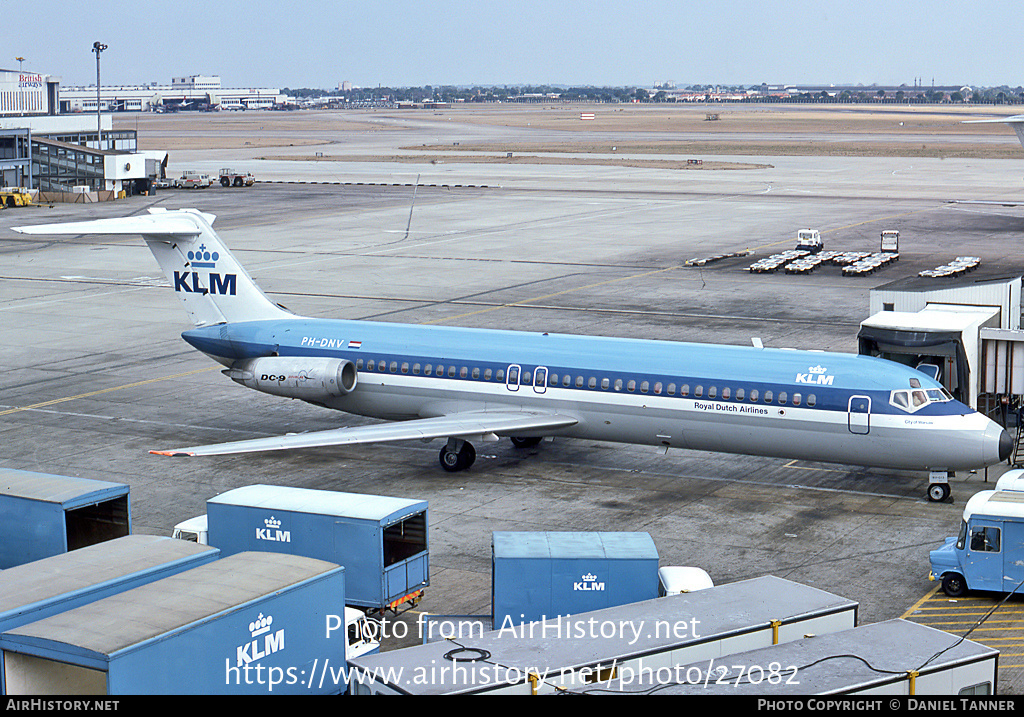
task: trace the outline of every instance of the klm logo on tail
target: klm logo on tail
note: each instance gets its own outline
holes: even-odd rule
[[[236,295],[237,278],[235,274],[221,274],[211,271],[208,275],[208,288],[201,285],[199,272],[195,271],[181,272],[174,270],[174,291],[179,292],[205,294]],[[211,252],[207,251],[205,245],[200,245],[199,251],[189,251],[187,255],[191,268],[215,268],[219,255],[217,251]]]

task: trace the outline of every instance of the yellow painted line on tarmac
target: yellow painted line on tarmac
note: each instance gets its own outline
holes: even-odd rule
[[[887,221],[914,215],[928,211],[932,211],[939,207],[932,207],[924,209],[882,217],[867,220],[826,230],[821,230],[820,233],[825,234],[852,228],[881,221]],[[793,240],[791,237],[780,241],[751,248],[746,251],[754,252],[780,246],[792,244]]]
[[[0,416],[10,415],[19,412],[31,410],[71,401],[98,395],[132,388],[157,382],[179,378],[213,370],[220,367],[208,367],[205,368],[137,382],[98,390],[21,407],[12,408],[0,412]]]
[[[928,592],[906,611],[901,617],[901,619],[910,619],[911,615],[915,611],[925,602],[935,595],[940,588],[940,584],[936,584],[931,591]]]
[[[619,282],[642,278],[680,269],[683,265],[677,265],[655,270],[633,275],[613,278],[544,295],[498,305],[453,316],[436,319],[431,321],[423,322],[423,325],[427,325],[460,319],[506,308],[517,307],[528,307],[530,303],[583,290]]]

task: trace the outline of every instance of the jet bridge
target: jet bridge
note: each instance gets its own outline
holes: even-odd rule
[[[981,328],[986,327],[999,328],[1000,308],[956,305],[933,304],[918,312],[882,311],[863,321],[858,336],[860,354],[876,356],[916,367],[937,379],[958,400],[977,409],[982,387],[982,351]]]

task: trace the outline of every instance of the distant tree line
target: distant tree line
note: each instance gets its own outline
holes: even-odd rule
[[[544,85],[466,86],[426,86],[420,87],[364,87],[347,90],[328,90],[313,88],[282,88],[282,93],[300,100],[328,98],[344,103],[361,104],[367,103],[478,102],[568,101],[609,103],[650,102],[658,103],[678,101],[671,88],[656,86],[653,90],[637,87],[571,87]],[[702,85],[697,84],[682,88],[689,94],[704,93],[710,99],[714,94],[749,93],[742,102],[933,104],[937,103],[1002,104],[1024,104],[1024,87],[1005,86],[972,89],[970,93],[919,88],[881,89],[871,87],[833,91],[804,92],[779,96],[766,90],[766,85],[739,86]]]

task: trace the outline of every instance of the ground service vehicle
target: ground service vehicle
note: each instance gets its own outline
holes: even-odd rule
[[[255,177],[249,172],[242,172],[228,168],[222,168],[219,172],[219,178],[220,184],[224,187],[245,187],[252,186],[255,182]]]
[[[429,555],[427,537],[427,502],[371,495],[267,485],[251,485],[225,492],[207,501],[207,514],[179,523],[174,530],[174,536],[219,548],[225,556],[249,550],[276,552],[315,558],[344,566],[346,571],[346,604],[377,613],[416,606],[429,582]]]
[[[182,173],[182,176],[175,181],[175,187],[187,189],[202,189],[211,186],[212,182],[209,176],[196,171],[187,170]]]
[[[814,253],[820,252],[823,248],[823,242],[818,230],[805,229],[798,231],[796,249],[807,251]]]
[[[947,537],[942,547],[930,552],[930,580],[941,580],[943,592],[952,597],[960,597],[972,590],[1004,592],[1024,592],[1024,492],[1009,490],[990,490],[977,493],[967,501],[958,537]]]

